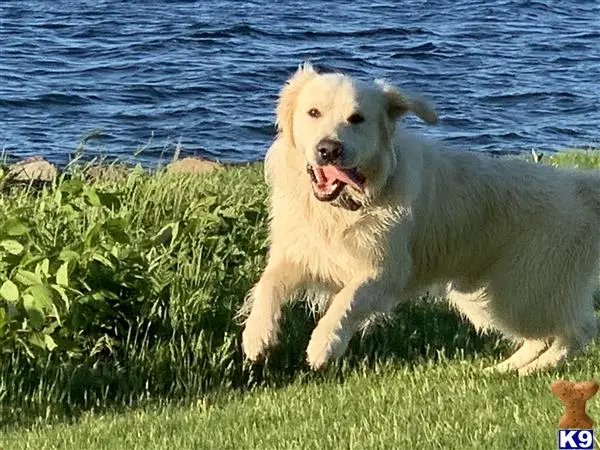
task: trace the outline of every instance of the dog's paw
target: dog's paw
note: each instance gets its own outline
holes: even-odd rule
[[[496,374],[502,374],[511,372],[515,370],[517,370],[505,365],[497,364],[498,365],[491,366],[484,368],[483,368],[482,372],[487,375]]]
[[[487,374],[500,374],[511,373],[516,372],[518,368],[505,361],[499,363],[492,366],[487,367],[483,369],[483,372]]]
[[[308,364],[314,371],[323,368],[329,361],[337,359],[344,353],[348,344],[348,339],[343,330],[336,330],[329,327],[324,324],[319,324],[314,330],[307,348],[306,354]]]
[[[269,321],[259,320],[251,315],[247,321],[242,336],[242,348],[246,359],[254,362],[261,359],[269,348],[277,343],[278,330],[275,324]]]

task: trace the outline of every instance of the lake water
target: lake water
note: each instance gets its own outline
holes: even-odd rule
[[[278,90],[301,61],[308,60],[325,69],[340,69],[363,78],[383,77],[401,87],[421,93],[435,103],[442,119],[440,125],[426,127],[413,118],[404,119],[407,127],[415,127],[457,149],[498,152],[552,151],[568,146],[600,145],[600,1],[501,1],[445,0],[394,2],[390,0],[241,2],[213,1],[3,0],[0,5],[0,146],[11,158],[42,154],[55,162],[64,163],[84,135],[95,129],[85,148],[88,156],[109,155],[151,163],[170,158],[178,142],[184,155],[198,155],[226,161],[248,161],[262,158],[273,137],[274,105]]]

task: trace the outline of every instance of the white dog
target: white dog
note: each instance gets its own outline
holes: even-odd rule
[[[436,123],[437,115],[425,102],[408,96],[383,82],[363,82],[338,73],[319,73],[308,64],[301,66],[281,91],[277,111],[278,136],[267,153],[265,168],[270,187],[270,251],[265,272],[246,298],[250,309],[243,334],[243,350],[249,360],[258,360],[277,341],[282,303],[297,291],[314,291],[324,298],[325,312],[311,336],[307,351],[307,361],[315,370],[343,354],[352,335],[374,312],[389,313],[400,300],[409,299],[432,285],[448,286],[445,296],[479,329],[495,329],[524,344],[509,358],[493,368],[501,371],[518,370],[520,374],[554,366],[596,337],[597,325],[592,298],[598,275],[600,256],[600,178],[597,173],[563,170],[524,161],[499,159],[470,152],[447,151],[437,144],[396,129],[395,121],[410,111],[429,123]]]

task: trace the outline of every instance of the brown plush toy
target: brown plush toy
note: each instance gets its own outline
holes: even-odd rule
[[[599,388],[598,382],[592,380],[581,382],[571,382],[564,380],[556,380],[551,385],[551,391],[564,403],[566,408],[559,422],[559,428],[564,429],[591,429],[593,425],[593,421],[586,411],[586,402],[595,395]]]

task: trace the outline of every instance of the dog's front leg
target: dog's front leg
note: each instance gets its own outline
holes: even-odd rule
[[[270,260],[259,281],[248,294],[247,301],[251,303],[250,313],[245,323],[245,327],[242,336],[242,346],[246,358],[252,361],[256,361],[265,353],[268,348],[273,346],[278,341],[279,324],[283,302],[298,288],[302,281],[302,272],[294,265],[285,261],[274,261]]]
[[[333,299],[331,304],[325,315],[321,319],[312,334],[307,350],[307,361],[314,370],[322,367],[331,359],[337,359],[344,353],[351,338],[362,322],[376,312],[390,312],[401,296],[405,278],[400,277],[395,279],[388,274],[354,280],[343,288]]]

